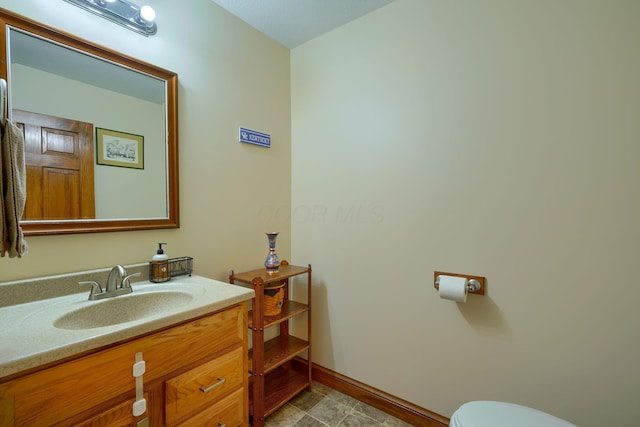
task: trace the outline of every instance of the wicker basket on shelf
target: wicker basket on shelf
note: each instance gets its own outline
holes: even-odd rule
[[[281,312],[285,293],[284,284],[279,284],[281,285],[265,288],[264,291],[264,298],[263,309],[265,316],[273,316],[278,314]]]

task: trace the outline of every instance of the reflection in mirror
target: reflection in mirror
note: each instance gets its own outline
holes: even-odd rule
[[[176,94],[177,78],[175,74],[107,50],[12,15],[8,15],[6,37],[11,119],[25,134],[27,173],[27,203],[22,225],[25,234],[49,234],[178,227],[177,172],[177,134]]]
[[[122,161],[116,163],[122,167],[94,164],[92,155],[84,168],[71,169],[60,168],[61,158],[75,157],[74,152],[54,151],[50,146],[45,154],[41,151],[43,134],[52,137],[54,141],[62,139],[69,130],[61,129],[54,133],[50,126],[46,126],[48,132],[25,132],[25,137],[32,137],[33,141],[27,140],[27,165],[30,171],[27,194],[42,194],[40,201],[30,197],[27,202],[25,220],[38,219],[50,220],[91,218],[91,215],[72,215],[82,211],[74,206],[66,206],[67,209],[49,209],[47,203],[54,203],[55,198],[64,198],[67,205],[78,204],[81,195],[88,192],[83,186],[91,186],[95,192],[95,219],[142,218],[167,218],[165,111],[165,81],[97,59],[11,28],[9,32],[10,72],[12,109],[35,113],[39,115],[19,113],[12,116],[15,123],[40,129],[61,118],[87,123],[91,126],[90,134],[78,140],[91,146],[78,152],[92,153],[95,146],[104,150],[96,153],[96,159],[105,159],[111,153],[116,161],[120,152],[131,144],[144,169],[128,168],[126,152],[122,152]],[[64,194],[69,178],[53,178],[62,188],[40,185],[47,175],[46,167],[58,168],[58,174],[71,175],[77,180],[77,194]],[[123,138],[113,138],[106,144],[94,144],[95,129],[109,129],[125,134]],[[132,144],[126,134],[142,136],[142,145]],[[88,181],[82,174],[93,175],[93,180]]]

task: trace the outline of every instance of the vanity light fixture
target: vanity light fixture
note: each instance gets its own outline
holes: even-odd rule
[[[143,35],[148,36],[156,34],[157,30],[157,25],[155,21],[155,12],[151,6],[145,5],[141,7],[127,0],[64,0],[70,3],[89,11],[129,29]]]

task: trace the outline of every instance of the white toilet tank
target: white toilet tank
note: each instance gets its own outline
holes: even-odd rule
[[[492,401],[473,401],[464,404],[457,409],[450,419],[449,427],[576,427],[578,426],[541,411],[519,405],[509,403]]]

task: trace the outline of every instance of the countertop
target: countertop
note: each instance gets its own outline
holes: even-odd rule
[[[230,284],[200,276],[195,275],[175,278],[166,283],[132,282],[133,292],[127,295],[95,301],[88,301],[88,291],[69,295],[1,307],[0,312],[0,380],[7,376],[72,356],[90,350],[109,345],[224,309],[230,306],[253,298],[254,291],[248,288]],[[194,297],[187,301],[181,301],[173,306],[159,308],[148,313],[141,319],[85,329],[66,329],[55,326],[56,320],[65,314],[92,305],[127,297],[133,295],[157,291],[178,292],[191,292]],[[118,321],[119,313],[115,312],[111,315]]]

